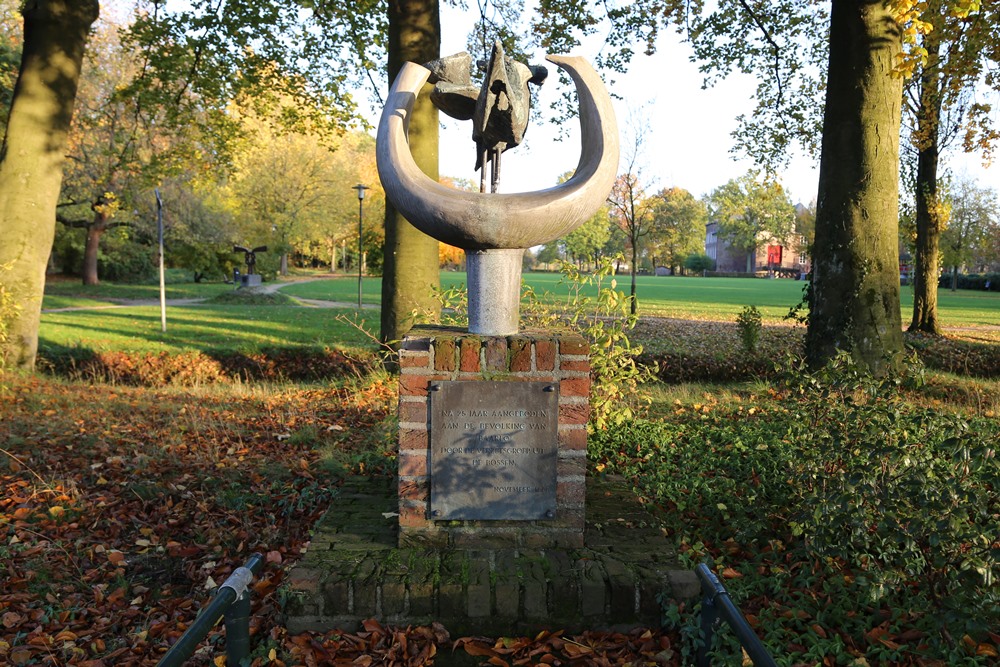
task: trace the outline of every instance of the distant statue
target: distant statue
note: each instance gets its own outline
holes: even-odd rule
[[[490,61],[477,63],[486,70],[482,85],[475,85],[471,80],[472,58],[466,51],[424,65],[431,73],[428,80],[436,85],[430,99],[441,111],[459,120],[472,120],[477,153],[475,169],[481,170],[480,192],[485,192],[485,165],[492,162],[491,180],[491,192],[496,194],[500,172],[500,153],[521,144],[530,117],[530,93],[528,84],[541,85],[547,77],[549,71],[543,66],[529,66],[515,61],[505,55],[501,42],[497,40],[494,44]]]
[[[259,246],[252,249],[234,245],[233,252],[245,252],[245,261],[247,268],[247,275],[254,275],[256,272],[256,258],[255,254],[258,252],[263,252],[267,251],[267,246]]]

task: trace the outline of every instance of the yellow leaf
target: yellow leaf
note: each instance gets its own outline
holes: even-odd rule
[[[276,660],[277,654],[275,649],[271,648],[268,654],[268,660],[272,662]]]
[[[218,667],[225,667],[226,661],[226,655],[219,655],[214,658],[214,664]]]

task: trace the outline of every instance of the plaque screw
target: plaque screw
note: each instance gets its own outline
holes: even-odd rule
[[[555,387],[554,385],[548,385],[542,390],[545,392],[554,392],[556,388]]]
[[[436,384],[430,386],[431,391],[439,391],[441,388],[441,386]]]
[[[547,518],[551,519],[555,517],[555,513],[554,510],[549,509],[551,510],[547,510],[545,514],[546,518]]]
[[[438,517],[441,515],[441,511],[439,510],[435,510],[431,513],[433,517]]]

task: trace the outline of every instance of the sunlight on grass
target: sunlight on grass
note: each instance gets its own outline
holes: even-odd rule
[[[805,282],[783,279],[768,280],[762,279],[637,276],[637,289],[640,315],[692,319],[732,321],[744,306],[755,305],[766,320],[779,321],[801,300]],[[1000,293],[940,290],[939,295],[940,317],[946,326],[967,326],[1000,325]],[[357,283],[346,277],[290,285],[281,290],[287,294],[307,298],[351,302],[357,299]],[[562,275],[553,273],[524,273],[524,281],[549,303],[555,305],[565,302],[569,295],[567,287],[561,284]],[[364,303],[380,303],[380,280],[366,277],[364,287]],[[441,273],[441,289],[465,285],[466,273],[445,271]],[[903,323],[908,323],[912,310],[912,288],[903,287],[901,293]],[[617,289],[627,293],[630,288],[630,278],[626,275],[617,277]],[[593,288],[585,288],[584,295],[596,296]]]
[[[168,308],[167,333],[161,333],[159,307],[140,306],[111,310],[43,313],[40,331],[40,347],[90,348],[97,350],[127,349],[138,351],[187,351],[225,348],[248,351],[266,347],[290,347],[319,346],[358,348],[367,346],[368,341],[362,333],[336,319],[337,314],[351,314],[345,310],[300,308],[292,306],[267,306],[251,308],[240,306],[197,306]]]

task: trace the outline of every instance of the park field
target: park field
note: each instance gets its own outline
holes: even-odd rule
[[[148,287],[55,285],[44,303],[89,308],[42,313],[40,375],[0,375],[0,522],[8,534],[0,548],[0,664],[154,665],[192,622],[215,586],[254,550],[267,558],[253,591],[251,666],[326,664],[431,664],[419,655],[462,656],[471,665],[492,654],[491,664],[692,665],[700,619],[691,604],[664,601],[664,624],[627,635],[589,631],[492,638],[450,638],[444,628],[365,626],[364,631],[290,634],[283,621],[288,571],[311,545],[311,528],[358,476],[390,483],[397,470],[397,379],[357,351],[374,347],[362,328],[378,330],[379,280],[364,280],[366,309],[356,311],[357,278],[346,277],[285,284],[277,294],[240,293],[225,285],[175,285],[168,305],[166,334]],[[640,277],[640,322],[632,334],[661,381],[632,386],[627,395],[643,415],[590,431],[587,475],[620,475],[656,515],[679,568],[710,563],[779,664],[988,667],[1000,660],[996,592],[1000,474],[995,451],[1000,435],[1000,300],[996,294],[942,292],[942,316],[953,329],[946,337],[905,336],[927,367],[899,377],[865,378],[844,359],[814,375],[793,364],[805,329],[779,320],[798,299],[801,283],[786,281]],[[768,318],[755,351],[747,352],[733,319],[746,304],[758,306]],[[568,298],[554,274],[527,274],[527,283],[554,305]],[[215,627],[202,648],[197,664],[222,664],[222,628]],[[717,633],[716,664],[739,664],[740,650],[729,632]],[[444,273],[444,287],[464,283],[464,274]],[[294,302],[286,293],[333,303]]]
[[[686,319],[733,321],[743,307],[756,306],[766,320],[778,321],[802,300],[804,282],[782,279],[771,280],[761,279],[637,276],[637,291],[640,315]],[[1000,326],[1000,292],[955,291],[941,290],[939,294],[939,313],[944,325],[953,327]],[[344,277],[293,284],[281,289],[284,293],[298,297],[352,303],[357,301],[357,277]],[[546,301],[556,304],[569,298],[571,292],[560,273],[525,273],[522,280]],[[380,279],[366,278],[363,287],[363,303],[380,304]],[[467,274],[459,272],[441,272],[442,289],[465,285]],[[912,313],[912,287],[903,286],[901,294],[903,323],[908,323]],[[618,276],[617,289],[629,292],[629,276]],[[596,286],[583,286],[582,293],[588,296],[596,296]]]
[[[379,327],[380,278],[363,279],[363,312],[357,312],[358,284],[354,276],[291,281],[281,286],[274,304],[251,300],[233,302],[233,287],[221,284],[169,284],[167,298],[179,301],[167,307],[167,332],[161,332],[158,287],[106,284],[85,287],[75,282],[52,282],[46,289],[40,333],[40,348],[43,355],[85,350],[97,352],[182,353],[228,349],[251,354],[270,348],[323,348],[343,350],[353,354],[371,346]],[[752,304],[762,312],[768,331],[763,342],[773,342],[777,350],[797,346],[797,334],[793,335],[782,319],[800,300],[803,282],[787,280],[639,276],[637,282],[641,320],[638,337],[649,350],[702,354],[706,346],[719,351],[739,344],[734,322],[741,309]],[[1000,292],[940,291],[940,318],[952,336],[995,343],[1000,336]],[[527,273],[523,280],[541,299],[556,309],[571,299],[570,288],[557,273]],[[465,286],[465,273],[441,272],[442,289]],[[582,296],[596,296],[596,286],[582,285]],[[617,290],[628,291],[628,277],[617,280]],[[909,304],[903,310],[903,326],[909,321]],[[903,286],[903,300],[909,302],[911,289]],[[312,299],[331,307],[314,307]]]

